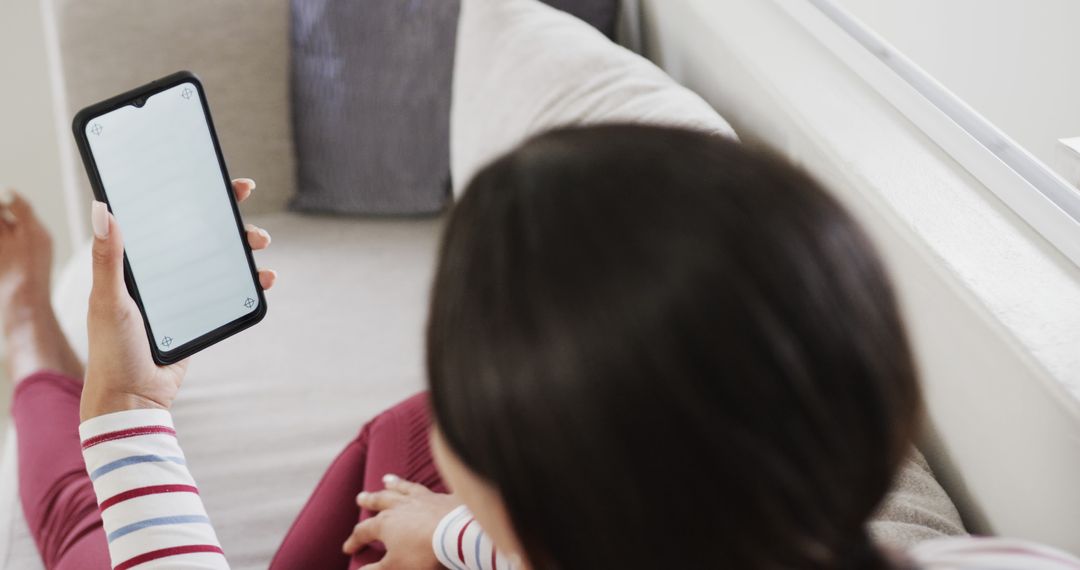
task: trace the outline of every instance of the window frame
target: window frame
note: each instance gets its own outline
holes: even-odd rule
[[[1080,267],[1080,191],[897,49],[835,0],[771,0],[800,24],[942,149],[984,185],[1002,202],[1073,263]]]

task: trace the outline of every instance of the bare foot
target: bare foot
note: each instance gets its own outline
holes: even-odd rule
[[[50,236],[34,214],[28,202],[13,191],[8,202],[0,205],[0,317],[10,376],[17,381],[37,371],[50,370],[81,378],[83,374],[83,367],[61,330],[50,302],[50,275],[52,260],[52,245]]]

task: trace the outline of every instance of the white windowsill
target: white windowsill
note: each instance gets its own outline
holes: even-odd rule
[[[900,53],[870,54],[805,0],[771,0],[825,45],[940,148],[945,156],[927,150],[925,142],[917,139],[907,150],[898,145],[891,153],[886,146],[900,141],[872,132],[860,139],[861,152],[853,146],[847,159],[855,174],[862,175],[897,214],[906,221],[952,273],[1067,391],[1080,400],[1080,311],[1067,309],[1080,307],[1080,270],[1020,217],[1043,223],[1039,229],[1048,233],[1062,231],[1060,241],[1080,243],[1075,223],[1027,185],[1017,174],[879,60],[901,57]],[[964,166],[967,173],[956,173],[955,162]],[[862,146],[872,138],[880,139],[878,144]],[[821,132],[828,136],[829,125],[821,124]]]
[[[1068,180],[1074,184],[1080,186],[1080,137],[1059,140],[1060,144],[1062,158],[1059,168],[1065,175]]]
[[[816,149],[830,155],[822,157],[875,205],[905,224],[902,229],[941,261],[942,268],[979,301],[1054,379],[1054,389],[1066,388],[1080,403],[1080,308],[1080,270],[1038,234],[892,105],[884,104],[874,89],[888,89],[892,98],[906,97],[910,110],[931,105],[819,13],[805,0],[772,0],[750,7],[754,0],[678,0],[717,31],[717,35],[756,81],[770,89],[771,98],[800,129],[799,133],[767,132],[776,121],[733,116],[726,117],[758,138],[806,163],[805,150],[789,140],[798,134],[812,138]],[[804,51],[798,59],[790,56],[805,38],[785,38],[779,29],[792,27],[762,20],[786,16],[796,20],[793,24],[820,36],[832,29],[828,50],[845,50],[847,59],[860,62],[861,77],[844,65],[826,67],[805,60],[821,57]],[[724,92],[733,90],[721,77],[709,78],[704,70],[686,68],[688,61],[665,61],[662,53],[658,59],[675,76],[724,109]],[[957,128],[951,133],[961,145],[971,138]],[[879,85],[870,90],[865,83],[868,77]],[[812,171],[822,167],[807,163]]]

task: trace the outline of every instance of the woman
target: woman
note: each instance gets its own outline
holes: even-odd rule
[[[884,569],[889,568],[1080,568],[1068,555],[1048,549],[967,539],[930,543],[909,553],[889,552],[872,543],[865,529],[911,444],[921,407],[914,366],[890,284],[869,242],[844,210],[804,174],[768,154],[700,133],[652,127],[608,126],[554,132],[538,137],[482,171],[455,208],[445,234],[433,291],[427,341],[430,396],[434,419],[429,456],[427,400],[417,397],[371,423],[333,465],[277,554],[274,568],[471,568],[593,569],[598,568]],[[167,413],[183,376],[183,365],[161,368],[152,365],[138,313],[123,287],[121,236],[108,211],[95,206],[94,285],[89,316],[90,354],[81,400],[81,442],[89,478],[75,472],[74,417],[61,417],[78,391],[77,381],[59,374],[35,374],[19,386],[15,404],[23,463],[24,506],[49,567],[92,568],[112,566],[227,567],[185,464]],[[52,357],[57,370],[77,377],[77,363],[65,348]],[[362,488],[360,525],[352,496]],[[32,219],[16,201],[15,218]],[[63,344],[55,330],[40,337]]]

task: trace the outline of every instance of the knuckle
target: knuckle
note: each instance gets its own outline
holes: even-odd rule
[[[112,261],[113,257],[113,253],[105,247],[94,247],[92,250],[92,261],[96,264],[106,264]]]

